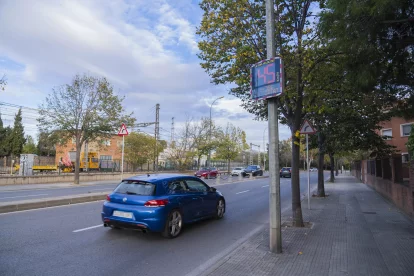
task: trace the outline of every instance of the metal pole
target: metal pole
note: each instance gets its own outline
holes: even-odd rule
[[[278,122],[278,105],[277,98],[270,98],[267,100],[268,106],[269,154],[269,165],[270,183],[269,187],[270,191],[269,201],[270,227],[270,251],[276,253],[282,253],[281,224],[281,214],[280,191],[279,160],[279,145]],[[269,59],[274,57],[276,53],[275,36],[274,0],[266,0],[266,31],[267,53],[267,58]]]
[[[122,146],[122,155],[121,160],[122,158],[121,163],[121,181],[123,177],[124,158],[124,139],[125,135],[121,136],[123,137]]]
[[[307,158],[306,157],[307,163],[307,167],[308,181],[307,179],[308,183],[308,208],[310,211],[310,174],[309,161],[309,157],[308,134],[306,134],[306,138]]]

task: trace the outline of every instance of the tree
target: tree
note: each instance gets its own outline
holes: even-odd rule
[[[40,132],[38,136],[37,150],[39,155],[44,156],[55,156],[56,154],[56,150],[55,146],[57,143],[59,139],[58,138],[58,133],[54,133]]]
[[[134,166],[134,170],[139,167],[145,164],[149,161],[153,160],[154,151],[155,147],[155,140],[152,136],[142,133],[130,133],[125,139],[125,160]],[[163,143],[158,140],[157,154],[161,153],[164,149]]]
[[[351,80],[354,91],[361,93],[375,91],[375,93],[381,95],[391,103],[398,112],[406,117],[414,117],[414,77],[414,27],[412,23],[414,19],[414,2],[403,0],[384,0],[378,1],[372,0],[364,1],[352,0],[348,1],[334,0],[327,0],[326,8],[321,14],[320,25],[323,36],[330,41],[330,48],[340,51],[344,57],[340,65],[346,73],[347,78]]]
[[[201,118],[201,121],[197,122],[191,122],[190,134],[195,152],[195,156],[197,157],[197,164],[199,170],[200,168],[200,161],[202,156],[206,156],[214,147],[215,143],[215,139],[216,128],[214,123],[207,118]],[[211,132],[212,140],[209,139],[210,133],[210,123],[211,125]]]
[[[9,156],[11,151],[10,141],[11,129],[8,125],[8,127],[4,127],[3,125],[3,121],[0,113],[0,156]]]
[[[230,162],[236,158],[242,151],[249,148],[246,142],[246,133],[239,128],[234,126],[230,123],[228,123],[225,129],[219,131],[216,152],[216,157],[221,158],[227,160],[228,164],[228,170],[230,173]]]
[[[11,133],[10,138],[11,155],[18,156],[22,153],[23,149],[23,145],[25,144],[26,140],[24,134],[24,130],[22,122],[22,113],[20,108],[18,112],[15,116],[14,123]]]
[[[290,139],[286,140],[283,140],[279,142],[279,161],[281,165],[282,166],[289,167],[291,163],[292,151],[291,143]]]
[[[235,83],[237,87],[231,88],[230,93],[240,98],[246,110],[254,114],[260,119],[267,119],[267,110],[265,102],[257,103],[250,100],[250,69],[252,65],[266,58],[265,13],[265,1],[244,0],[240,1],[214,0],[204,0],[199,4],[204,12],[201,24],[197,31],[201,38],[199,45],[200,51],[199,58],[203,61],[201,65],[211,77],[213,83],[218,84]],[[278,53],[284,60],[285,75],[283,80],[289,83],[280,99],[279,112],[283,117],[281,121],[289,126],[292,136],[292,209],[294,226],[303,227],[303,221],[300,198],[299,167],[299,140],[296,134],[305,115],[304,107],[311,99],[307,92],[308,78],[318,63],[323,62],[336,53],[330,53],[321,48],[315,30],[315,26],[310,19],[315,16],[310,9],[311,3],[323,3],[323,1],[300,0],[294,1],[276,1],[276,38],[278,49]]]
[[[26,141],[23,147],[23,149],[22,153],[27,154],[38,154],[36,145],[35,144],[32,136],[28,135],[26,137]]]
[[[181,171],[187,169],[192,163],[193,158],[196,156],[196,152],[194,150],[194,141],[193,136],[191,132],[192,128],[192,123],[191,119],[187,119],[185,123],[184,128],[180,131],[176,140],[171,146],[168,150],[167,154],[167,158]]]
[[[73,138],[75,139],[76,154],[74,183],[79,184],[80,155],[82,146],[86,141],[90,142],[107,137],[108,138],[118,131],[120,124],[132,125],[135,119],[131,118],[132,113],[128,115],[124,115],[124,109],[122,105],[123,99],[114,94],[113,88],[106,78],[95,77],[86,75],[76,75],[73,79],[71,84],[64,85],[54,88],[47,98],[44,103],[39,106],[39,117],[38,119],[40,131],[47,132],[59,131],[59,141],[66,141]]]
[[[0,90],[4,90],[3,91],[5,90],[6,83],[7,85],[7,80],[5,75],[3,75],[1,79],[0,77]]]

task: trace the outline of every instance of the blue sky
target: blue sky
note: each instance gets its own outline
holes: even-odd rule
[[[213,107],[213,117],[222,127],[228,122],[245,129],[249,143],[263,144],[263,134],[268,122],[254,121],[252,116],[240,107],[240,100],[228,94],[228,86],[216,86],[211,84],[209,77],[200,66],[196,55],[198,51],[195,31],[201,19],[202,13],[196,0],[39,0],[35,1],[19,0],[1,0],[0,7],[0,75],[6,74],[8,83],[4,92],[0,92],[2,102],[35,108],[42,102],[55,86],[69,83],[75,74],[86,73],[107,77],[118,94],[126,97],[125,102],[126,110],[133,111],[138,122],[151,122],[155,120],[155,104],[160,102],[161,139],[170,139],[171,118],[175,116],[176,128],[176,137],[180,128],[189,116],[197,120],[203,116],[209,116],[210,103],[219,96],[226,96]],[[26,133],[35,136],[37,131],[35,113],[24,110],[23,115]],[[3,120],[6,125],[12,123],[16,108],[0,106]],[[289,138],[289,130],[284,126],[280,126],[280,139]],[[152,127],[140,129],[150,134],[154,132]]]

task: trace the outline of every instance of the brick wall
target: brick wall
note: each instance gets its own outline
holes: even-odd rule
[[[375,162],[364,160],[355,162],[354,165],[352,174],[358,179],[372,188],[382,195],[390,200],[399,208],[412,217],[414,217],[414,161],[411,161],[409,180],[408,182],[403,180],[402,175],[402,165],[400,156],[397,155],[390,158],[379,160],[375,160]],[[375,166],[375,171],[370,167]],[[368,162],[370,162],[369,169],[368,166]],[[391,167],[391,176],[389,170]],[[384,173],[384,168],[386,172]]]

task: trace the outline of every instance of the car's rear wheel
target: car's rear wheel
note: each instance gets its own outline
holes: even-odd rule
[[[217,203],[216,209],[216,213],[215,218],[218,219],[222,219],[224,215],[225,211],[225,203],[223,199],[221,197]]]
[[[181,232],[183,224],[182,215],[180,211],[176,209],[177,210],[172,210],[168,216],[166,221],[164,230],[161,234],[166,238],[174,238],[178,236]]]

